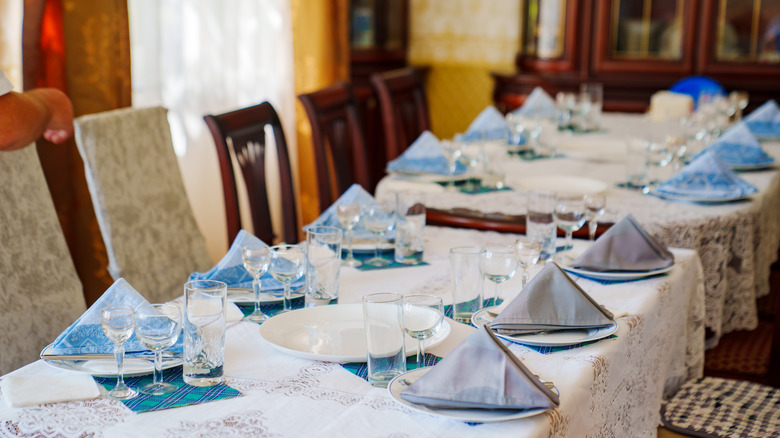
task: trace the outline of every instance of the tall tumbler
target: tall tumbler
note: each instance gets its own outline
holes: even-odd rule
[[[554,192],[550,191],[531,191],[528,195],[527,205],[526,226],[526,236],[540,243],[541,249],[540,261],[550,259],[555,252],[555,248],[557,233],[557,227],[553,217],[553,212],[555,205],[556,196]]]
[[[451,248],[449,252],[450,270],[453,287],[453,319],[466,324],[470,323],[472,315],[483,307],[483,292],[484,278],[479,267],[479,259],[482,247],[469,246],[471,247],[459,247]]]
[[[386,387],[392,379],[406,371],[405,337],[402,299],[402,295],[394,293],[377,293],[363,296],[363,313],[366,336],[367,352],[368,382],[373,386]]]
[[[339,278],[341,263],[342,230],[336,227],[324,226],[312,226],[306,228],[306,266],[305,270],[306,288],[306,306],[328,305],[338,300],[339,292]]]
[[[215,385],[223,381],[225,346],[226,312],[226,303],[227,285],[223,282],[211,280],[193,280],[184,285],[185,305],[183,328],[184,339],[183,378],[184,382],[190,385],[203,387]]]
[[[415,193],[400,192],[396,194],[396,232],[394,252],[394,258],[396,262],[406,264],[417,264],[423,261],[424,241],[424,233],[426,221],[426,210],[424,205],[420,203]]]

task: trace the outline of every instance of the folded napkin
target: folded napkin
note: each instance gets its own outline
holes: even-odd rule
[[[114,344],[105,335],[101,326],[101,313],[104,308],[115,306],[127,306],[135,309],[149,302],[142,296],[124,279],[120,278],[114,282],[92,306],[77,320],[57,337],[52,346],[51,353],[56,354],[67,354],[71,355],[84,354],[113,354]],[[123,345],[127,353],[149,352],[149,348],[144,346],[134,333]],[[169,351],[182,352],[182,340],[180,336],[175,345]]]
[[[491,323],[490,327],[502,334],[512,335],[536,333],[542,331],[562,330],[607,327],[614,323],[612,313],[597,303],[555,263],[548,263],[522,290]]]
[[[736,168],[754,166],[759,166],[770,165],[775,160],[765,152],[748,127],[744,122],[740,122],[731,127],[710,146],[702,152],[709,151],[713,152],[722,161],[728,165]]]
[[[661,195],[671,195],[681,197],[687,197],[702,200],[717,200],[738,198],[758,192],[756,188],[739,177],[723,162],[712,152],[708,151],[700,155],[669,180],[659,185],[654,189]]]
[[[359,184],[353,184],[349,189],[342,194],[336,202],[330,206],[314,221],[306,226],[330,226],[339,228],[345,230],[338,218],[337,207],[339,203],[358,203],[361,207],[361,211],[365,214],[369,207],[378,205],[374,197]],[[375,242],[377,236],[367,229],[363,217],[353,229],[353,242],[363,240]],[[387,238],[390,233],[388,233],[384,236]]]
[[[647,271],[665,268],[674,265],[674,257],[664,244],[658,241],[646,232],[633,217],[629,214],[613,226],[593,243],[589,248],[573,261],[572,267],[603,272]]]
[[[101,395],[98,386],[91,375],[79,373],[63,373],[51,375],[13,375],[5,376],[0,383],[2,389],[3,397],[8,405],[12,407],[22,407],[50,403],[56,403],[70,401],[95,399]]]
[[[445,155],[440,142],[436,136],[429,131],[425,131],[397,158],[387,164],[387,169],[392,172],[425,173],[443,175],[450,175],[449,168],[449,163]],[[467,170],[464,164],[457,161],[454,174],[458,175],[463,173]]]
[[[467,141],[480,140],[496,140],[507,139],[509,130],[505,117],[493,106],[488,106],[475,118],[468,128],[466,132],[458,137],[461,140]]]
[[[252,277],[246,270],[243,265],[242,254],[242,248],[246,246],[267,246],[263,241],[245,230],[240,230],[225,256],[211,269],[205,273],[195,272],[191,274],[189,280],[216,280],[226,283],[228,287],[239,288],[252,288]],[[261,278],[261,291],[276,291],[285,289],[283,284],[272,277],[270,273],[266,273]],[[301,280],[293,282],[293,287],[302,284]]]
[[[411,402],[439,408],[515,409],[516,410],[553,408],[559,405],[559,399],[557,394],[543,385],[502,342],[484,325],[467,338],[443,359],[407,388],[400,393],[401,398]]]
[[[526,99],[523,105],[519,108],[511,112],[517,115],[529,117],[540,117],[544,118],[555,119],[557,115],[557,109],[556,104],[552,97],[548,94],[540,87],[535,87]]]
[[[744,121],[752,132],[758,137],[763,138],[767,138],[780,137],[780,108],[775,100],[773,99],[766,102],[746,116]]]

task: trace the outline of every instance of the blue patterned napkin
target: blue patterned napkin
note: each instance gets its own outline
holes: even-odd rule
[[[142,305],[150,303],[124,279],[120,278],[114,282],[92,306],[76,321],[58,336],[53,344],[51,352],[55,354],[112,354],[114,350],[114,344],[104,334],[101,325],[101,313],[104,308],[115,306],[127,306],[136,309]],[[134,332],[130,339],[123,343],[127,354],[150,351],[138,339]],[[182,340],[180,336],[175,345],[168,350],[179,353],[182,351]]]
[[[267,246],[263,241],[245,230],[240,230],[233,242],[226,255],[211,269],[205,273],[195,272],[191,274],[189,280],[216,280],[226,283],[228,287],[239,288],[252,288],[252,278],[243,266],[242,255],[242,248],[245,246]],[[283,284],[272,277],[269,272],[261,277],[261,291],[279,291],[284,289]],[[300,279],[292,283],[293,287],[303,284],[304,280]]]
[[[444,154],[440,143],[437,137],[429,131],[425,131],[396,159],[388,163],[387,169],[392,172],[404,172],[423,173],[443,175],[450,175],[448,161]],[[458,161],[454,174],[459,175],[466,172],[466,167]]]
[[[466,131],[467,132],[457,137],[463,141],[486,140],[499,140],[508,138],[509,129],[505,118],[494,106],[488,106],[475,118]]]
[[[763,138],[775,138],[780,137],[780,108],[775,100],[773,99],[766,102],[746,117],[744,121],[756,137]]]
[[[728,129],[718,140],[705,150],[713,152],[722,161],[734,168],[738,168],[758,166],[767,166],[774,162],[774,159],[765,152],[748,127],[745,123],[740,122]]]
[[[669,180],[656,187],[656,192],[661,195],[671,195],[677,197],[686,197],[696,200],[708,200],[715,201],[743,197],[757,192],[756,188],[739,177],[723,162],[713,152],[706,152],[700,155]]]
[[[536,87],[529,95],[522,106],[511,112],[514,114],[527,117],[538,117],[555,119],[557,115],[557,109],[555,101],[540,87]]]
[[[378,205],[373,196],[368,192],[359,184],[353,184],[350,188],[341,195],[337,201],[326,209],[317,219],[306,227],[317,226],[330,226],[344,229],[338,218],[337,207],[338,203],[356,203],[360,204],[362,212],[366,212],[369,207]],[[374,241],[376,239],[375,235],[368,230],[362,217],[359,222],[353,229],[353,239]],[[385,233],[385,239],[389,236],[391,232]]]

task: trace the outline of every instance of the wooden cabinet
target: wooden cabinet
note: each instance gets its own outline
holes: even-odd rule
[[[604,110],[638,112],[646,110],[652,94],[687,76],[704,74],[719,82],[727,89],[748,90],[753,108],[771,97],[780,101],[780,1],[734,0],[526,0],[523,17],[525,30],[517,60],[518,74],[495,74],[494,100],[500,109],[507,111],[520,105],[535,86],[541,86],[552,95],[560,91],[576,91],[582,82],[600,82],[604,84]]]

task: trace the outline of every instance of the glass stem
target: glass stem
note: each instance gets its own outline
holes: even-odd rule
[[[353,248],[352,246],[353,232],[353,228],[349,228],[347,232],[347,237],[348,251],[347,260],[354,260]]]
[[[122,344],[116,344],[114,350],[117,366],[117,382],[115,388],[123,388],[125,385],[123,379],[123,360],[125,351]]]
[[[377,233],[377,241],[375,249],[375,259],[379,259],[380,257],[381,236],[381,234],[379,233]]]
[[[572,234],[573,232],[569,230],[566,231],[565,240],[565,248],[563,249],[567,250],[572,248]]]
[[[160,349],[154,351],[155,356],[154,361],[154,384],[159,384],[163,383],[162,359],[162,350],[158,350]]]
[[[420,339],[418,339],[417,360],[417,367],[420,368],[424,367],[424,354],[425,356],[424,347],[424,340]]]
[[[597,229],[598,222],[596,220],[593,220],[589,221],[589,237],[590,241],[594,241]]]
[[[261,282],[259,278],[253,278],[253,286],[254,296],[255,302],[254,313],[260,313],[260,294]]]
[[[289,282],[285,282],[284,285],[284,298],[283,296],[284,304],[284,312],[292,310],[291,305],[291,286]]]
[[[524,268],[523,270],[521,280],[522,278],[522,287],[525,288],[529,279],[529,273],[527,268]]]

